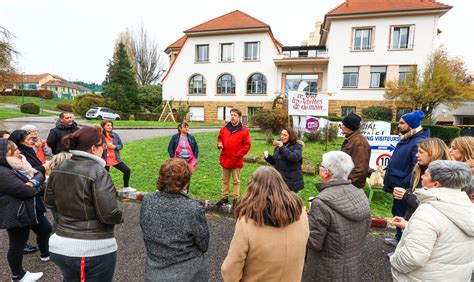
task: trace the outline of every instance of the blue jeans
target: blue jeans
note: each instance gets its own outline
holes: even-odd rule
[[[94,257],[86,257],[85,264],[85,281],[89,282],[112,281],[116,263],[116,252]],[[81,271],[81,257],[70,257],[53,253],[51,253],[50,257],[53,262],[60,268],[63,275],[63,281],[69,282],[70,281],[80,281]]]
[[[392,212],[393,216],[397,216],[402,217],[404,216],[407,210],[406,202],[402,200],[393,199],[393,201]],[[397,227],[396,230],[395,240],[400,241],[402,235],[402,231],[401,229]]]

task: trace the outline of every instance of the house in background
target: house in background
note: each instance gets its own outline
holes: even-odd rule
[[[36,90],[49,90],[53,92],[54,98],[60,98],[73,99],[76,95],[88,93],[92,92],[87,88],[70,82],[59,76],[53,74],[45,73],[37,75],[31,74],[12,74],[5,78],[5,81],[1,85],[5,92],[11,91],[13,89]]]
[[[185,35],[164,50],[169,55],[171,65],[163,81],[163,100],[188,101],[190,106],[190,120],[211,122],[229,120],[230,116],[230,109],[234,107],[241,109],[244,115],[250,118],[256,110],[264,108],[271,109],[274,99],[280,94],[276,69],[273,60],[282,50],[281,45],[274,36],[269,25],[237,10],[183,31]]]
[[[283,96],[291,90],[301,90],[315,94],[325,94],[329,96],[329,115],[344,116],[353,112],[361,115],[363,107],[382,106],[391,108],[394,120],[413,109],[402,104],[386,101],[384,83],[388,80],[405,81],[414,67],[421,71],[426,61],[436,47],[435,41],[439,31],[437,26],[439,18],[453,7],[430,0],[405,0],[401,1],[381,0],[347,0],[326,14],[323,22],[316,22],[314,32],[299,46],[283,46],[273,36],[270,26],[240,11],[235,11],[209,21],[185,31],[185,35],[169,46],[165,51],[170,57],[171,66],[163,81],[163,100],[188,101],[191,107],[191,120],[211,122],[228,120],[229,108],[234,107],[240,108],[249,119],[255,111],[261,108],[270,108],[275,97]]]

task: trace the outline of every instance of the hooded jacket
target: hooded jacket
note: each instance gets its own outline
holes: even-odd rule
[[[401,240],[396,249],[394,254],[390,259],[394,281],[469,281],[472,273],[472,264],[474,257],[474,206],[470,201],[467,195],[459,189],[443,188],[436,188],[432,189],[418,189],[415,193],[421,203],[409,221],[403,233]]]
[[[58,120],[55,125],[55,127],[51,129],[47,138],[47,144],[52,150],[53,154],[58,154],[58,153],[66,151],[67,148],[63,145],[62,141],[63,137],[80,129],[79,128],[74,120],[70,127],[68,127]]]
[[[336,180],[331,182],[318,184],[317,188],[321,192],[312,202],[309,218],[310,234],[308,242],[307,256],[303,276],[303,281],[361,281],[362,262],[361,258],[365,239],[369,231],[371,219],[369,203],[364,191],[352,185],[350,180]]]
[[[25,176],[11,168],[6,159],[7,140],[0,137],[0,208],[0,229],[6,229],[16,227],[24,227],[37,224],[36,211],[36,201],[35,197],[41,190],[25,184],[29,181]],[[34,178],[40,182],[44,179],[42,173],[36,173]]]
[[[220,142],[223,146],[220,156],[220,165],[224,168],[230,169],[241,168],[243,167],[243,157],[247,154],[251,147],[251,141],[249,131],[245,126],[240,123],[236,126],[232,126],[232,122],[228,122],[220,131],[218,137],[218,145]]]

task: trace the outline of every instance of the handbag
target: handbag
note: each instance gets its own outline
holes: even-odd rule
[[[16,214],[18,220],[20,224],[20,227],[24,227],[33,225],[38,224],[37,217],[36,219],[35,202],[36,198],[31,198],[33,199],[23,200],[21,201]],[[32,205],[28,202],[32,201]]]

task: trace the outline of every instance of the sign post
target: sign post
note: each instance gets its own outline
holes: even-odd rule
[[[41,108],[41,115],[44,115],[44,105],[45,99],[44,98],[40,98]]]

